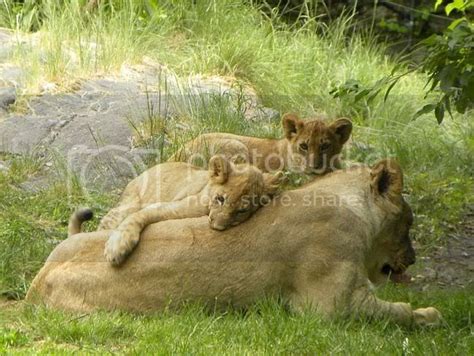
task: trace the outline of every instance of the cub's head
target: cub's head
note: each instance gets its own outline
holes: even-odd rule
[[[402,196],[403,182],[403,176],[401,168],[395,160],[387,159],[379,162],[372,167],[370,174],[371,180],[370,184],[371,194],[380,212],[379,217],[382,226],[381,233],[374,237],[372,250],[368,256],[369,274],[369,279],[376,284],[387,280],[388,278],[395,282],[403,282],[407,277],[405,274],[406,269],[415,262],[415,253],[409,235],[409,231],[413,223],[413,216],[411,208]]]
[[[338,119],[330,124],[328,124],[321,120],[303,121],[293,114],[285,114],[282,120],[282,124],[285,136],[289,144],[288,167],[293,170],[316,174],[324,174],[340,167],[339,159],[339,155],[345,142],[349,139],[352,131],[352,125],[351,121],[345,118]]]
[[[231,226],[234,226],[246,220],[260,207],[268,203],[273,195],[277,192],[278,187],[283,178],[283,174],[280,172],[273,174],[262,173],[259,169],[251,165],[245,164],[241,164],[235,165],[230,162],[221,156],[214,156],[210,159],[209,166],[209,194],[210,198],[209,207],[210,211],[209,216],[209,221],[211,228],[218,230],[224,230]]]

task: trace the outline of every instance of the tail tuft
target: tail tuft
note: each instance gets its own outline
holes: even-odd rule
[[[94,215],[92,210],[88,208],[81,208],[83,209],[79,209],[76,213],[77,219],[81,221],[82,222],[88,221],[92,219]]]
[[[83,222],[90,220],[93,218],[93,213],[91,209],[87,208],[81,208],[72,214],[69,221],[68,230],[68,237],[81,232],[81,227]]]

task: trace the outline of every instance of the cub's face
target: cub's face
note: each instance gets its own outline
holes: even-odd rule
[[[352,123],[348,119],[342,118],[328,124],[321,120],[304,121],[299,119],[296,115],[291,114],[287,114],[282,118],[282,123],[285,135],[289,145],[288,164],[289,169],[307,173],[320,174],[324,174],[333,170],[339,168],[339,155],[345,142],[348,140],[352,131]]]
[[[369,278],[372,282],[377,283],[383,282],[389,279],[395,282],[404,282],[408,277],[405,273],[406,269],[411,265],[415,263],[415,253],[410,238],[409,231],[413,223],[413,214],[411,209],[407,202],[403,199],[402,192],[402,174],[399,166],[393,160],[386,160],[379,163],[372,170],[372,190],[376,198],[376,203],[380,205],[384,215],[382,220],[384,225],[383,230],[374,242],[374,247],[370,257],[373,261],[372,265],[373,267],[369,272]]]
[[[211,158],[209,165],[210,182],[209,221],[210,227],[217,230],[224,230],[229,227],[237,225],[245,221],[257,210],[263,205],[267,204],[271,198],[276,192],[284,174],[280,172],[273,174],[262,173],[258,168],[247,164],[234,165],[227,160],[220,156],[215,156]]]

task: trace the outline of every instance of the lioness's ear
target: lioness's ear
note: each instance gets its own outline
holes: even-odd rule
[[[228,177],[232,170],[232,167],[230,162],[222,156],[216,155],[211,158],[209,162],[209,176],[211,180],[215,183],[220,184],[224,184],[228,179]]]
[[[284,131],[285,136],[287,139],[291,139],[294,135],[304,127],[304,122],[301,120],[299,118],[296,114],[288,113],[283,116],[282,120],[282,124]]]
[[[399,198],[401,196],[403,188],[403,174],[400,166],[394,159],[384,159],[374,165],[371,170],[371,184],[372,190],[378,195],[384,196],[392,200]]]
[[[341,144],[344,144],[349,138],[351,134],[352,130],[352,123],[349,119],[345,118],[340,118],[333,122],[330,126],[339,137],[340,139]]]
[[[264,186],[264,190],[265,194],[272,196],[273,195],[277,192],[281,184],[282,184],[286,181],[286,177],[282,171],[279,171],[274,174],[264,173],[263,174]]]

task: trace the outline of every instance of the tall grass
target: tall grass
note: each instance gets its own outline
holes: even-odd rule
[[[113,2],[100,2],[99,8],[87,11],[83,1],[60,2],[52,0],[45,0],[37,2],[28,2],[29,6],[14,16],[14,6],[8,1],[0,5],[0,19],[4,18],[3,25],[9,25],[19,31],[18,44],[14,58],[25,70],[30,91],[34,92],[42,82],[52,82],[66,88],[76,79],[93,75],[107,73],[118,69],[124,62],[136,62],[152,48],[151,43],[160,41],[161,31],[154,31],[160,21],[146,22],[142,16],[141,8],[136,1],[120,1],[114,6]],[[24,31],[32,27],[32,12],[38,18],[35,23],[38,30],[31,36],[23,36]]]

